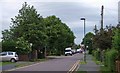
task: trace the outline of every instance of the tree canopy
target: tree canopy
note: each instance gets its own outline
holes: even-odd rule
[[[47,51],[53,51],[57,50],[58,54],[62,54],[64,50],[65,47],[72,46],[74,43],[74,39],[75,37],[73,33],[70,28],[57,17],[55,15],[44,18],[38,14],[38,13],[34,7],[29,5],[25,2],[22,6],[22,7],[19,11],[18,15],[13,18],[11,18],[12,22],[12,27],[11,25],[10,30],[6,30],[2,31],[3,37],[4,38],[2,38],[4,42],[11,43],[12,40],[14,42],[11,44],[15,46],[10,49],[16,49],[13,51],[17,51],[20,52],[22,48],[22,52],[27,51],[27,53],[28,53],[34,49],[38,50],[40,49],[44,49],[42,48],[47,47]],[[10,47],[10,45],[8,45],[5,43],[3,47],[3,51],[8,47]],[[31,47],[30,45],[32,42],[32,48],[29,47]],[[17,43],[16,44],[16,45],[13,44]],[[4,47],[5,45],[6,47]],[[7,50],[9,50],[8,48]],[[21,49],[18,49],[19,48]]]

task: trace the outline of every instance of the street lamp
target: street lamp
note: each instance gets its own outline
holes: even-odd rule
[[[84,20],[84,38],[85,36],[85,18],[81,18],[81,20]],[[85,44],[85,43],[84,42],[84,44]]]
[[[31,51],[32,49],[33,44],[31,42],[30,45]]]
[[[30,47],[32,47],[32,45],[34,44],[30,43]]]
[[[84,60],[86,63],[86,50],[85,39],[84,40],[84,51],[85,49],[84,54]],[[84,39],[85,37],[85,18],[82,18],[80,19],[84,21]]]

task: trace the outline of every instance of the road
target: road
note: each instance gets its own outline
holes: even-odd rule
[[[69,71],[77,61],[82,59],[83,57],[83,55],[81,54],[76,54],[72,56],[63,56],[57,57],[54,59],[43,62],[42,62],[35,64],[29,66],[16,69],[11,70],[14,71]]]

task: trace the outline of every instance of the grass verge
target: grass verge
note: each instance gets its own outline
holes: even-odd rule
[[[15,67],[21,67],[31,65],[36,63],[33,62],[28,62],[24,63],[16,64]]]
[[[14,67],[21,67],[31,65],[39,62],[43,62],[47,60],[48,59],[38,59],[34,60],[32,60],[29,62],[30,61],[23,63],[14,65],[16,66]]]
[[[86,64],[88,63],[84,61],[80,61],[80,64],[84,65],[82,64]]]
[[[115,73],[117,72],[113,72],[108,69],[108,67],[105,67],[103,62],[99,61],[97,61],[93,56],[93,61],[98,65],[100,65],[100,73]]]
[[[117,73],[115,72],[110,71],[107,67],[103,66],[100,66],[100,69],[101,73]]]
[[[8,65],[9,64],[15,64],[11,62],[0,62],[0,66]]]
[[[97,60],[93,57],[92,61],[93,60],[97,65],[103,65],[103,63],[102,62]]]

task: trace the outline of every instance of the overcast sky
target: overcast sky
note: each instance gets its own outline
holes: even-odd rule
[[[80,18],[85,17],[86,21],[86,33],[89,32],[93,32],[94,26],[95,25],[97,25],[100,29],[100,22],[101,6],[104,5],[104,28],[106,25],[113,24],[111,25],[116,26],[118,22],[118,1],[120,0],[59,0],[61,1],[55,0],[0,0],[0,27],[1,27],[0,31],[5,29],[9,29],[10,24],[11,22],[11,18],[14,18],[18,13],[18,12],[21,8],[23,3],[26,2],[30,5],[33,5],[41,16],[45,17],[49,16],[54,15],[58,17],[62,20],[62,22],[66,23],[69,27],[73,31],[75,36],[76,36],[75,42],[76,44],[80,44],[82,40],[83,36],[83,21],[80,20]],[[2,36],[0,33],[0,37]]]

